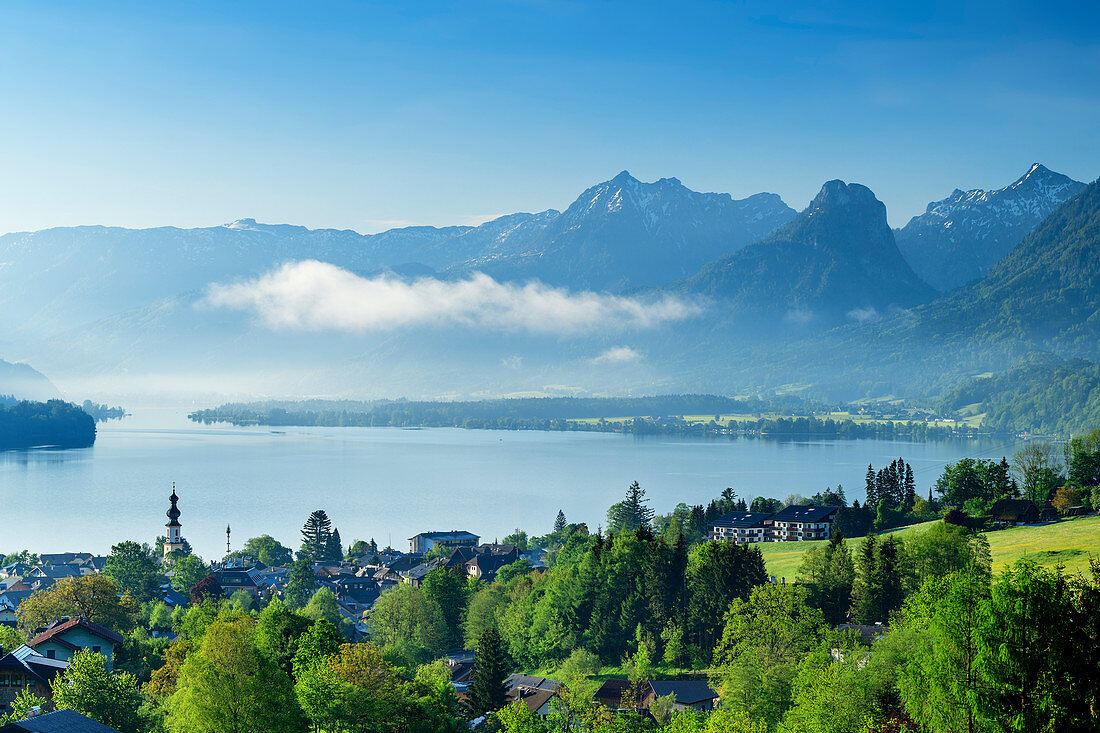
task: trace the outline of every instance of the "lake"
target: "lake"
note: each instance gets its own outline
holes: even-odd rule
[[[88,551],[105,554],[111,544],[127,538],[152,544],[163,529],[172,481],[176,483],[184,535],[205,559],[219,558],[225,550],[225,526],[232,525],[231,546],[238,549],[247,538],[266,533],[297,549],[301,525],[311,510],[325,508],[346,544],[362,538],[405,550],[408,537],[420,531],[466,529],[491,542],[520,527],[532,535],[548,533],[560,508],[570,520],[602,525],[607,507],[620,499],[630,482],[638,480],[657,513],[668,513],[677,503],[706,503],[729,485],[743,497],[806,495],[843,483],[849,499],[862,499],[867,463],[880,467],[900,455],[913,465],[919,493],[925,496],[946,463],[965,457],[1009,458],[1019,445],[1003,441],[772,441],[755,439],[711,440],[626,436],[617,434],[378,428],[287,428],[204,426],[187,421],[183,411],[150,411],[101,426],[94,448],[0,453],[0,553],[26,548],[36,552]]]

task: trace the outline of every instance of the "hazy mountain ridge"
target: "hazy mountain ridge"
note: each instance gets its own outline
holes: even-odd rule
[[[8,395],[20,399],[42,401],[58,398],[60,395],[57,389],[47,377],[28,365],[21,363],[11,363],[0,359],[0,395]]]
[[[983,276],[1046,217],[1063,203],[1083,190],[1086,185],[1036,163],[1017,181],[999,190],[974,189],[966,191],[957,189],[945,199],[930,203],[924,213],[911,219],[905,227],[896,231],[898,246],[915,271],[928,283],[940,290],[947,291]]]

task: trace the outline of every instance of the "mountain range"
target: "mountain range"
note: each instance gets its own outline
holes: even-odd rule
[[[1097,358],[1098,236],[1093,227],[1097,190],[1036,165],[1014,184],[998,191],[957,192],[899,230],[889,229],[885,205],[864,185],[829,180],[806,209],[797,213],[772,193],[735,200],[727,194],[695,193],[671,177],[644,184],[624,172],[585,191],[564,211],[511,214],[475,227],[408,227],[371,235],[238,220],[225,226],[194,229],[61,228],[0,236],[0,309],[13,326],[0,337],[0,355],[31,362],[65,385],[80,385],[82,396],[113,398],[126,389],[154,391],[176,378],[175,394],[223,396],[476,397],[516,394],[645,394],[699,390],[736,394],[775,390],[849,399],[868,396],[941,394],[976,374],[1004,369],[1029,350],[1048,349],[1062,357]],[[534,280],[575,293],[585,290],[641,304],[669,297],[697,306],[695,315],[663,325],[570,336],[433,327],[376,332],[270,330],[246,314],[200,307],[210,284],[253,281],[287,262],[326,261],[360,277],[395,281],[460,282],[478,271],[519,287]]]

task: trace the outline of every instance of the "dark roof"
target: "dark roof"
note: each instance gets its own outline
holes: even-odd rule
[[[38,561],[43,564],[56,565],[60,565],[70,563],[74,561],[82,561],[90,559],[94,556],[90,553],[82,552],[76,553],[53,553],[41,554]]]
[[[757,512],[731,512],[713,521],[711,526],[730,528],[747,528],[761,526],[764,520],[770,517],[771,513]]]
[[[790,505],[779,511],[770,518],[773,522],[777,521],[788,522],[819,522],[827,520],[841,508],[836,506],[802,505]]]
[[[890,631],[890,627],[883,625],[840,624],[835,627],[839,632],[852,632],[858,634],[863,642],[869,644],[883,637],[886,633]]]
[[[74,628],[80,628],[120,646],[124,641],[123,637],[117,633],[107,628],[82,617],[76,617],[65,621],[55,621],[44,630],[28,642],[27,646],[33,647],[50,640]]]
[[[669,680],[667,681],[652,681],[650,684],[656,697],[663,697],[674,693],[677,704],[692,705],[701,702],[713,700],[718,696],[705,680]]]
[[[552,691],[556,690],[560,687],[561,683],[546,678],[530,675],[516,673],[509,676],[505,681],[506,690],[510,692],[516,688],[522,688],[534,690],[547,690]]]
[[[418,538],[430,539],[434,541],[461,540],[466,540],[471,539],[475,541],[481,537],[467,531],[454,530],[447,532],[432,531],[420,533],[407,539],[412,540]]]
[[[36,717],[11,723],[0,728],[0,733],[15,733],[24,731],[32,733],[119,733],[119,731],[80,714],[74,711],[66,709],[40,715]]]
[[[41,577],[53,578],[55,579],[65,577],[80,577],[81,573],[79,568],[68,564],[58,565],[42,566],[35,568],[34,573],[41,573]]]
[[[994,502],[991,511],[992,516],[996,519],[1005,517],[1016,518],[1024,515],[1030,511],[1034,511],[1038,514],[1038,508],[1032,501],[1025,499],[1000,499]]]

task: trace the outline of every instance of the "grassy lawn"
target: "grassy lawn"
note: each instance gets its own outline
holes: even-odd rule
[[[1069,572],[1087,571],[1089,553],[1100,556],[1100,516],[1064,520],[1050,525],[1011,528],[988,533],[994,570],[999,570],[1026,556],[1047,567],[1052,567],[1061,562]],[[760,546],[768,567],[769,574],[791,580],[797,577],[803,552],[811,546],[823,544],[825,540],[802,543],[765,543]],[[897,529],[884,534],[898,534],[902,536],[928,528],[929,523]],[[857,551],[862,542],[861,538],[851,541],[853,552]]]

